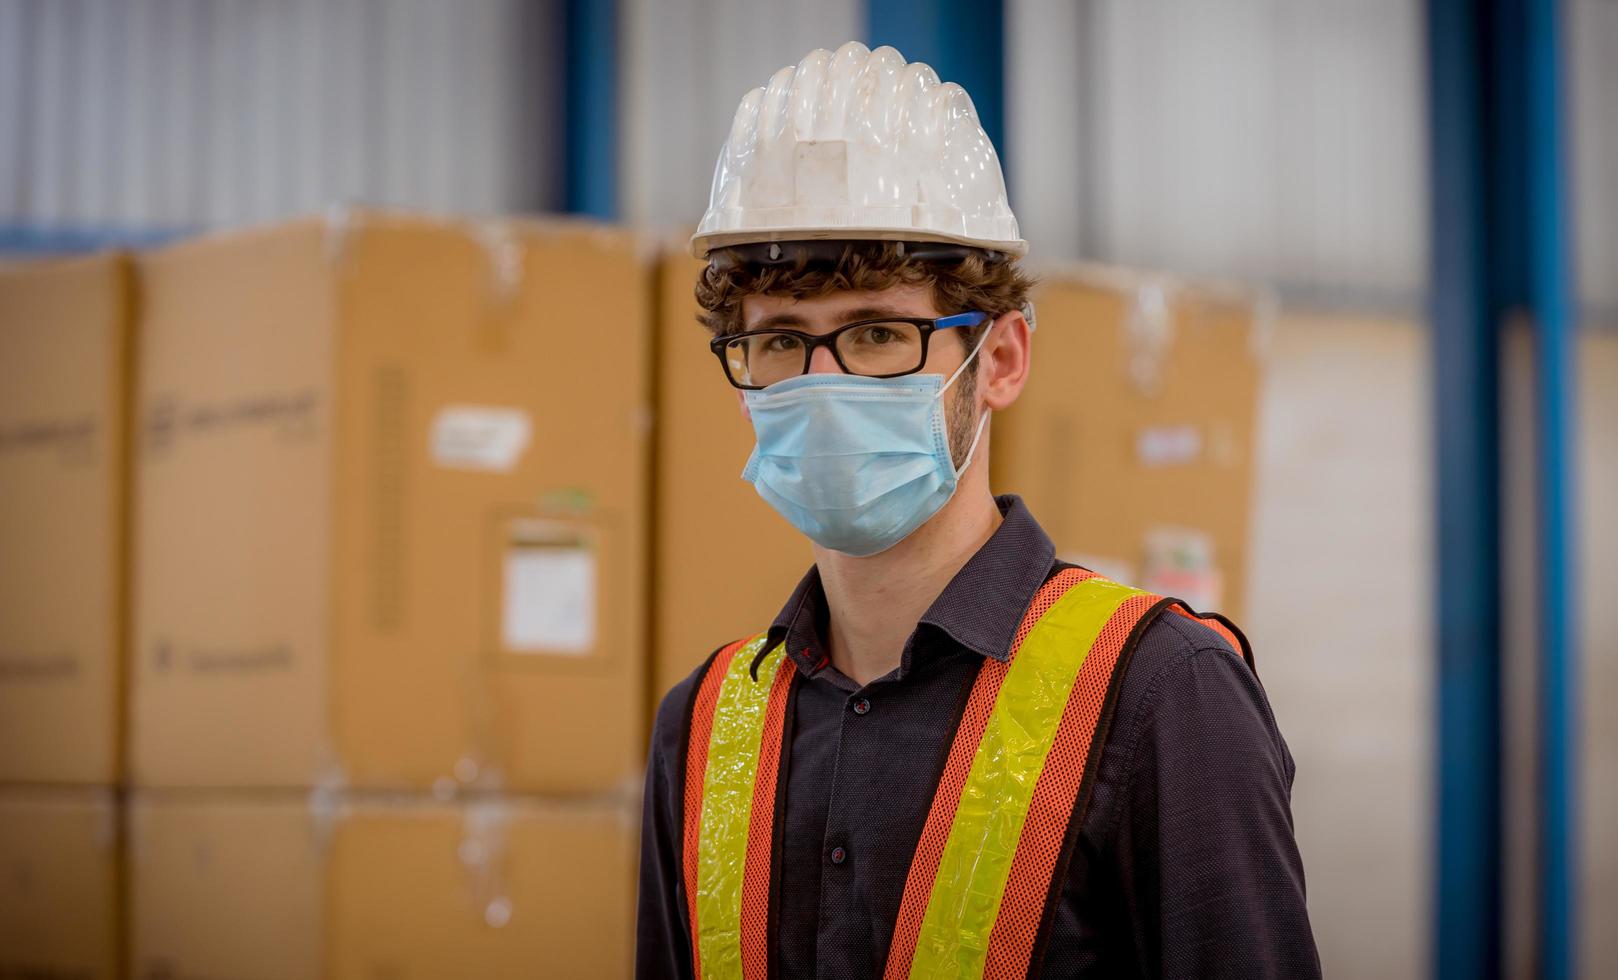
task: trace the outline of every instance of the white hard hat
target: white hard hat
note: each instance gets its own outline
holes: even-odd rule
[[[709,206],[690,244],[694,255],[704,259],[712,249],[738,244],[826,239],[865,239],[957,243],[1021,256],[1028,250],[1009,205],[999,160],[968,95],[957,83],[942,83],[929,65],[907,62],[891,46],[872,50],[850,41],[834,53],[821,48],[808,54],[797,66],[780,69],[765,88],[753,89],[741,101],[716,166]]]

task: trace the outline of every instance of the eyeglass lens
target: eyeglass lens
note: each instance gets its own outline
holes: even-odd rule
[[[895,375],[918,370],[922,365],[924,354],[921,330],[914,324],[903,322],[872,322],[845,330],[838,335],[834,344],[839,361],[848,373],[869,376]],[[798,336],[770,331],[757,331],[738,336],[726,345],[724,361],[732,378],[744,385],[765,386],[807,373],[806,343]]]

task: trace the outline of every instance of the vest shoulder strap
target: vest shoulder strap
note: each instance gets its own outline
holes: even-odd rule
[[[769,896],[777,779],[788,690],[795,674],[794,664],[779,645],[763,656],[766,637],[762,634],[723,647],[714,657],[695,694],[687,740],[684,780],[683,877],[692,943],[694,975],[698,978],[763,978],[767,976]]]
[[[910,868],[885,972],[887,978],[934,975],[1020,977],[1027,973],[1046,925],[1053,887],[1065,876],[1069,828],[1079,822],[1091,791],[1122,669],[1140,632],[1170,600],[1111,582],[1081,568],[1060,571],[1040,591],[1026,613],[1007,662],[986,661],[971,691]]]

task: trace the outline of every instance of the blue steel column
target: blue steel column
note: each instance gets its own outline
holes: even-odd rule
[[[1522,131],[1516,143],[1524,185],[1518,198],[1527,253],[1521,302],[1531,315],[1535,338],[1536,494],[1539,671],[1538,806],[1536,833],[1536,974],[1543,980],[1567,980],[1575,975],[1577,962],[1576,871],[1578,864],[1577,576],[1573,548],[1576,481],[1573,474],[1576,393],[1574,295],[1568,201],[1568,133],[1565,123],[1565,8],[1555,0],[1513,0],[1521,9],[1513,55],[1519,62]]]
[[[1434,975],[1443,979],[1491,980],[1501,974],[1501,699],[1499,413],[1499,336],[1488,272],[1490,266],[1485,77],[1480,7],[1469,0],[1428,0],[1432,254],[1432,349],[1436,403],[1436,495],[1437,791],[1434,892]]]
[[[998,151],[1004,154],[1004,0],[867,0],[867,36],[870,46],[893,45],[908,61],[921,61],[933,66],[943,81],[959,83],[971,95],[984,129]]]
[[[1576,841],[1575,578],[1570,547],[1574,381],[1570,360],[1573,335],[1562,70],[1562,9],[1557,0],[1427,0],[1432,138],[1434,349],[1438,428],[1438,788],[1435,971],[1441,977],[1496,977],[1501,969],[1499,514],[1498,332],[1506,317],[1523,316],[1533,329],[1535,358],[1536,504],[1535,606],[1538,646],[1537,786],[1536,798],[1534,891],[1536,976],[1572,977],[1576,955],[1575,896]]]
[[[564,210],[608,220],[617,215],[618,91],[618,0],[563,0],[565,27],[565,89]]]

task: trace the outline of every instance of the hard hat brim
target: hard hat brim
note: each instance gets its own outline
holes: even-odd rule
[[[864,228],[836,227],[805,228],[801,227],[776,228],[754,228],[695,234],[690,241],[691,254],[698,259],[707,259],[713,250],[735,245],[801,241],[869,241],[940,242],[1000,252],[1019,259],[1029,252],[1026,240],[991,240],[954,235],[931,229],[882,227]]]

